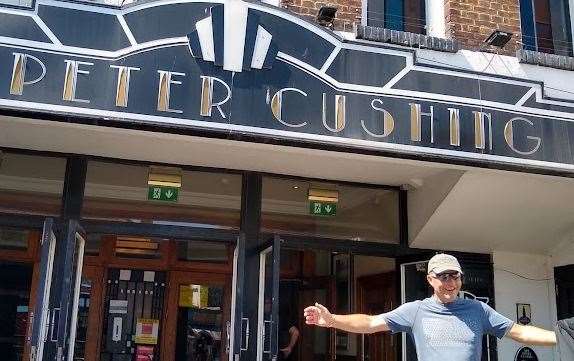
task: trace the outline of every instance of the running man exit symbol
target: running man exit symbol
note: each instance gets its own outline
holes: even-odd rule
[[[150,186],[148,190],[148,200],[152,200],[168,202],[177,202],[179,189],[175,187],[155,186]]]
[[[336,203],[326,202],[325,202],[314,201],[310,202],[310,215],[327,216],[332,216],[336,215],[337,205]]]

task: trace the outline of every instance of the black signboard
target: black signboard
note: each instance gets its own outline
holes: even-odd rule
[[[515,361],[538,361],[538,358],[535,352],[531,348],[527,347],[523,347],[518,350],[518,351],[515,358]]]
[[[546,98],[540,82],[419,63],[413,50],[385,47],[378,44],[344,40],[331,32],[276,8],[255,2],[210,3],[177,1],[133,5],[118,9],[65,2],[35,3],[37,8],[14,16],[10,9],[0,9],[0,109],[43,112],[64,116],[68,122],[86,118],[130,124],[146,124],[160,130],[178,128],[282,140],[297,144],[305,143],[406,155],[477,164],[496,164],[574,172],[574,104],[571,100]]]

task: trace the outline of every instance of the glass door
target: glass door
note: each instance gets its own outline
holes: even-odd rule
[[[53,229],[54,225],[53,219],[49,218],[45,220],[43,227],[43,233],[40,242],[41,251],[40,272],[38,284],[36,292],[36,298],[34,310],[30,315],[32,328],[31,337],[31,346],[30,357],[31,361],[42,361],[43,357],[44,345],[48,338],[48,328],[50,320],[49,304],[53,270],[56,247],[56,237]]]
[[[248,345],[250,329],[249,322],[249,318],[244,318],[242,310],[243,301],[245,258],[245,237],[243,234],[238,237],[236,246],[234,251],[233,268],[232,293],[231,310],[231,320],[228,333],[229,343],[229,361],[239,361],[241,351],[247,351],[242,345]],[[245,333],[243,333],[245,323]],[[245,339],[243,336],[245,334]]]
[[[74,359],[75,343],[77,334],[79,306],[82,282],[83,262],[85,246],[86,242],[83,233],[76,222],[70,223],[70,233],[69,238],[73,238],[74,247],[72,257],[72,268],[70,278],[73,283],[71,292],[70,290],[71,299],[68,304],[70,316],[69,317],[70,332],[68,337],[67,354],[67,361],[73,361]]]
[[[271,243],[260,252],[260,268],[259,289],[258,312],[258,328],[257,361],[276,361],[278,352],[279,293],[280,259],[280,238],[276,235]]]

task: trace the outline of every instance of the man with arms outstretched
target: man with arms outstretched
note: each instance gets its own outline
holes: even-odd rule
[[[447,360],[464,361],[480,361],[482,350],[482,335],[489,334],[501,338],[505,336],[523,344],[552,346],[556,344],[556,333],[531,326],[520,325],[501,315],[485,303],[479,301],[457,298],[462,285],[462,272],[459,262],[453,255],[437,254],[428,262],[427,280],[435,292],[432,296],[423,300],[406,303],[391,311],[380,315],[366,315],[362,314],[342,315],[331,314],[323,305],[316,304],[305,309],[304,314],[307,324],[334,328],[353,333],[371,333],[384,331],[405,332],[411,335],[415,344],[419,361],[443,361]]]

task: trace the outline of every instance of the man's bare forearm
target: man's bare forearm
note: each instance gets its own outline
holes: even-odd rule
[[[335,328],[345,331],[353,333],[371,333],[384,330],[378,328],[375,316],[373,316],[362,314],[351,314],[349,315],[333,315],[333,322],[328,326]]]
[[[511,331],[511,338],[515,340],[524,344],[532,345],[547,346],[551,346],[556,345],[557,341],[555,332],[546,330],[538,327],[532,326],[515,325]]]

